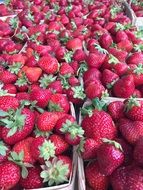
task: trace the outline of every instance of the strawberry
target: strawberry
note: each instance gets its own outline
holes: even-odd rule
[[[32,83],[37,82],[40,77],[42,73],[42,69],[38,67],[29,67],[25,66],[21,69],[23,70],[24,69],[25,74],[28,80],[28,81]]]
[[[1,165],[0,166],[0,188],[3,189],[11,189],[13,187],[19,182],[20,178],[20,170],[19,165],[18,167],[15,163],[8,161],[6,162],[5,162]]]
[[[11,150],[13,151],[19,154],[19,153],[23,151],[24,155],[24,157],[23,161],[27,163],[33,164],[35,161],[32,157],[32,155],[30,151],[30,148],[33,143],[34,138],[30,137],[29,137],[25,139],[21,141],[20,141],[14,145],[13,149]]]
[[[108,33],[104,33],[100,38],[99,40],[100,44],[103,48],[107,49],[112,45],[113,41],[113,40],[110,34]]]
[[[84,72],[83,77],[84,85],[89,84],[87,83],[91,83],[90,82],[95,80],[96,82],[96,79],[99,80],[101,79],[101,73],[98,69],[94,68],[89,68],[88,70]]]
[[[136,53],[132,53],[127,59],[127,63],[129,64],[133,64],[138,65],[139,63],[142,64],[143,62],[143,53],[141,52],[134,52]]]
[[[117,30],[116,37],[115,38],[117,43],[121,42],[122,41],[128,40],[128,37],[126,33],[124,32],[126,31],[120,30],[118,32]]]
[[[126,119],[121,119],[119,122],[119,129],[122,135],[127,141],[128,142],[131,144],[135,144],[143,135],[143,122],[141,121],[133,121]]]
[[[101,77],[102,82],[108,89],[112,88],[112,87],[117,80],[118,80],[119,76],[115,73],[109,70],[110,69],[105,69],[104,71],[103,69],[102,75],[102,79]]]
[[[31,153],[35,161],[39,161],[41,163],[45,162],[43,161],[45,160],[49,160],[51,158],[55,156],[55,149],[56,147],[54,145],[50,140],[45,140],[47,139],[41,136],[40,136],[38,137],[37,137],[33,140],[32,145],[30,148]]]
[[[143,101],[139,101],[134,98],[132,98],[128,99],[125,103],[126,112],[126,116],[130,119],[134,121],[143,121]]]
[[[128,52],[131,52],[133,48],[133,46],[132,42],[129,41],[129,40],[125,40],[120,42],[117,44],[118,49],[124,50]]]
[[[86,95],[89,99],[93,99],[97,97],[101,98],[101,97],[103,94],[105,90],[104,86],[99,82],[101,81],[95,80],[93,81],[91,81],[85,89],[85,93]]]
[[[52,94],[50,90],[46,89],[39,88],[39,89],[32,90],[30,94],[30,100],[33,101],[37,101],[37,105],[42,108],[44,108],[48,105],[51,95]]]
[[[10,96],[0,96],[0,109],[4,111],[8,111],[8,110],[12,109],[16,110],[19,106],[19,103],[17,98]]]
[[[142,64],[134,65],[133,64],[131,65],[130,63],[129,67],[130,65],[129,71],[132,75],[134,79],[135,86],[138,86],[143,84],[143,65]]]
[[[0,141],[0,164],[7,160],[10,150],[10,147],[7,145],[2,141]]]
[[[17,76],[9,71],[8,70],[4,70],[1,74],[0,77],[0,81],[4,83],[4,84],[8,84],[15,83],[17,79]]]
[[[51,91],[62,94],[63,90],[63,89],[61,81],[57,80],[52,82],[51,82],[48,87]]]
[[[23,110],[17,109],[16,111],[12,110],[9,111],[11,112],[3,112],[3,113],[5,116],[5,118],[0,119],[4,126],[2,130],[2,137],[4,141],[8,144],[13,145],[18,142],[22,140],[28,136],[32,131],[34,126],[35,118],[35,117],[34,113],[30,110],[26,108],[21,109]],[[10,121],[10,126],[9,124]]]
[[[26,92],[18,92],[16,95],[16,97],[19,101],[24,100],[30,100],[30,95]]]
[[[41,166],[43,170],[44,171],[42,171],[40,176],[44,179],[45,182],[48,182],[49,187],[50,186],[55,184],[58,185],[63,183],[67,181],[68,181],[69,174],[70,170],[69,166],[69,162],[65,164],[64,161],[57,159],[59,158],[55,158],[51,161],[47,161],[44,163],[46,164]]]
[[[129,167],[121,166],[123,167],[120,167],[113,172],[111,176],[111,183],[113,190],[125,190],[127,184],[125,183],[127,183],[127,179],[129,172],[130,172]]]
[[[107,190],[108,188],[109,181],[108,177],[107,177],[104,175],[100,173],[99,166],[97,162],[98,161],[93,161],[91,162],[86,166],[85,171],[85,175],[87,182],[92,189],[95,190]]]
[[[128,190],[132,190],[136,189],[137,190],[141,190],[143,187],[143,172],[142,168],[137,167],[133,167],[129,172],[128,174],[127,181],[126,186],[127,184]]]
[[[42,131],[49,131],[49,132],[53,130],[59,118],[58,114],[55,112],[46,112],[46,111],[43,113],[38,117],[37,124],[38,129]]]
[[[143,138],[140,138],[135,145],[135,146],[133,154],[134,160],[140,165],[142,165],[143,164],[142,153],[143,142]]]
[[[74,52],[73,57],[74,61],[80,62],[85,60],[86,56],[85,52],[81,49],[78,49]]]
[[[99,52],[95,52],[97,53],[89,53],[89,54],[86,59],[87,64],[89,67],[93,67],[99,69],[103,63],[105,59],[106,55],[106,54]]]
[[[114,120],[116,121],[121,118],[124,117],[124,103],[120,101],[113,101],[115,102],[111,102],[108,106],[108,111],[111,116],[113,119]]]
[[[119,61],[125,63],[128,53],[125,51],[114,48],[109,48],[109,53],[116,57]]]
[[[71,50],[75,50],[74,51],[78,49],[82,49],[82,42],[79,38],[76,38],[68,40],[68,42],[66,44],[67,49]]]
[[[114,139],[116,135],[117,131],[117,130],[113,121],[110,115],[104,111],[103,110],[99,110],[96,108],[97,109],[93,110],[91,115],[90,116],[88,115],[83,118],[81,125],[83,129],[85,132],[85,136],[88,138],[92,138],[97,142],[100,144],[102,144],[102,138]]]
[[[12,94],[16,94],[17,92],[16,86],[13,84],[5,84],[3,87],[3,89],[7,91],[8,93]]]
[[[65,63],[62,63],[59,70],[59,74],[62,75],[68,75],[66,74],[73,75],[74,74],[74,70],[68,63],[64,62]]]
[[[63,153],[69,149],[69,144],[65,141],[63,137],[59,135],[54,134],[49,137],[51,138],[49,138],[56,148],[55,153],[57,155],[59,155]]]
[[[45,73],[50,74],[54,74],[58,72],[58,69],[59,65],[57,59],[53,57],[49,54],[50,55],[48,55],[41,57],[38,63],[39,66]]]
[[[67,114],[66,115],[58,120],[56,124],[54,130],[55,128],[55,132],[59,134],[63,134],[63,132],[61,130],[63,126],[64,126],[67,121],[71,121],[73,124],[75,122],[75,118],[71,115]]]
[[[37,188],[42,188],[43,186],[42,178],[40,177],[41,169],[38,167],[34,167],[36,168],[29,168],[28,171],[28,175],[25,179],[21,177],[19,182],[22,188],[30,189]]]
[[[59,155],[58,157],[57,155],[58,160],[61,160],[65,166],[65,164],[67,164],[69,169],[69,173],[67,175],[68,179],[69,178],[72,171],[72,161],[70,157],[68,156],[63,155]]]
[[[51,95],[50,100],[48,106],[49,110],[52,111],[58,111],[66,113],[68,113],[70,108],[70,105],[66,96],[65,95],[56,93],[56,94]]]
[[[133,93],[135,89],[135,87],[134,80],[132,75],[127,75],[123,77],[116,82],[113,87],[113,91],[115,95],[116,96],[122,98],[126,98],[130,97]]]
[[[100,145],[93,139],[92,138],[88,138],[82,143],[84,143],[83,146],[82,150],[80,151],[82,151],[81,154],[82,158],[85,160],[95,159],[97,154],[97,151]]]

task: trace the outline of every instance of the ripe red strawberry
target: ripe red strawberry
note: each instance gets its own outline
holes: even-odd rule
[[[42,131],[49,131],[49,132],[53,130],[59,118],[58,114],[55,112],[45,112],[43,113],[38,117],[37,124],[38,129]]]
[[[25,139],[21,141],[20,141],[14,145],[13,149],[12,150],[17,153],[20,154],[18,153],[23,152],[24,154],[23,162],[24,162],[28,163],[33,164],[35,161],[32,156],[30,149],[30,148],[33,144],[34,137],[33,139],[33,137],[29,137]]]
[[[58,120],[56,124],[54,130],[55,128],[55,132],[59,134],[63,134],[63,132],[61,130],[62,128],[65,124],[67,120],[72,122],[73,124],[75,122],[75,118],[71,115],[67,114],[66,115]]]
[[[76,38],[68,40],[68,42],[66,44],[67,49],[71,50],[75,50],[74,51],[78,49],[82,49],[82,42],[79,38]]]
[[[130,119],[134,121],[143,121],[143,101],[136,100],[135,98],[132,98],[128,99],[125,103],[126,112],[126,116]]]
[[[141,52],[136,52],[132,54],[126,59],[128,60],[126,60],[128,64],[133,64],[138,65],[139,64],[143,64],[143,53]]]
[[[0,109],[4,111],[9,111],[7,110],[14,109],[15,110],[19,107],[19,103],[17,98],[10,96],[1,96],[0,99]]]
[[[52,94],[50,90],[46,89],[39,88],[39,89],[32,90],[30,94],[30,100],[33,101],[37,101],[37,105],[42,108],[44,108],[48,105],[51,95]]]
[[[0,189],[11,189],[13,187],[19,182],[20,178],[20,170],[19,165],[18,167],[15,163],[8,161],[6,162],[5,162],[1,165],[0,166]]]
[[[54,74],[58,72],[58,69],[59,65],[57,59],[53,57],[49,54],[48,55],[41,57],[38,63],[39,66],[45,73],[50,74]]]
[[[16,97],[19,101],[24,100],[30,100],[30,96],[29,93],[25,92],[18,92],[16,95]]]
[[[142,166],[143,162],[143,154],[142,156],[143,148],[143,138],[140,138],[135,145],[134,151],[133,154],[134,159],[138,164]]]
[[[63,155],[59,155],[58,157],[57,155],[58,160],[60,160],[64,163],[62,164],[67,164],[69,169],[69,173],[67,175],[68,179],[70,177],[72,170],[72,161],[70,157],[68,156]]]
[[[62,75],[68,75],[66,74],[73,75],[74,74],[74,70],[68,63],[64,62],[65,63],[62,63],[59,70],[59,74]]]
[[[113,40],[110,34],[108,33],[104,33],[100,38],[99,40],[100,44],[103,48],[107,49],[112,45],[113,41]]]
[[[142,64],[134,65],[133,64],[131,65],[130,63],[129,68],[130,66],[129,71],[129,73],[132,74],[132,75],[134,79],[135,86],[138,86],[143,84],[143,65]]]
[[[4,123],[4,126],[2,130],[2,137],[4,141],[8,144],[13,145],[18,142],[22,140],[28,136],[29,135],[30,135],[34,127],[35,121],[35,117],[34,113],[30,110],[26,108],[23,108],[21,112],[20,108],[15,111],[11,111],[11,112],[7,114],[7,112],[5,113],[6,117],[3,119],[0,120]],[[11,122],[9,126],[9,124],[10,120]]]
[[[118,49],[124,50],[128,52],[131,52],[133,48],[133,46],[132,42],[129,41],[129,40],[125,40],[120,42],[117,44]]]
[[[107,55],[98,51],[95,53],[88,53],[90,54],[86,57],[86,61],[89,67],[93,67],[99,69],[103,63],[105,59],[106,56]]]
[[[124,103],[120,101],[113,101],[115,102],[111,102],[108,106],[108,113],[111,115],[112,119],[116,121],[117,120],[124,117]]]
[[[56,81],[51,82],[48,87],[51,91],[58,93],[61,93],[62,95],[63,89],[62,84],[60,80],[56,80]]]
[[[7,145],[2,141],[0,141],[0,164],[7,160],[10,150],[10,147]],[[1,140],[1,136],[0,138]]]
[[[93,110],[92,116],[86,116],[84,117],[81,125],[82,127],[85,132],[85,136],[88,138],[93,138],[94,140],[100,144],[102,144],[102,138],[114,139],[116,135],[117,131],[117,130],[113,121],[110,115],[104,111],[103,110],[99,110],[95,109],[96,110]]]
[[[95,140],[91,138],[87,138],[84,143],[83,146],[82,150],[80,151],[82,151],[81,154],[82,158],[85,160],[95,159],[97,154],[97,151],[100,145]]]
[[[28,81],[32,83],[37,82],[40,77],[42,73],[42,69],[38,67],[30,67],[24,66],[21,71],[24,71],[25,74],[28,80]]]
[[[58,111],[66,113],[68,113],[70,108],[70,105],[66,96],[62,94],[57,93],[52,95],[51,94],[50,100],[48,106],[49,110],[52,111]]]
[[[15,83],[17,79],[17,76],[9,71],[8,70],[4,70],[0,75],[0,81],[4,83],[4,84],[8,84]]]
[[[126,188],[127,186],[128,188],[128,190],[139,190],[143,189],[143,172],[142,168],[137,167],[133,167],[129,172],[127,178]]]
[[[117,168],[112,174],[110,180],[111,178],[111,183],[113,190],[125,190],[127,183],[127,179],[129,172],[130,172],[129,167],[122,166],[122,167]]]
[[[112,141],[104,138],[103,140],[104,144],[101,145],[97,151],[97,159],[99,164],[100,172],[105,175],[108,176],[112,174],[114,170],[118,168],[123,162],[124,161],[124,157],[123,150],[120,144],[115,141]]]
[[[99,80],[101,79],[101,73],[98,69],[94,68],[89,68],[88,70],[84,72],[83,77],[84,85],[87,86],[90,82],[95,80],[96,82],[96,79]]]
[[[3,87],[3,89],[7,91],[8,93],[12,94],[16,94],[17,92],[16,86],[13,84],[5,84]]]
[[[43,186],[43,181],[41,177],[40,176],[41,170],[40,168],[36,166],[37,167],[31,168],[29,168],[28,171],[28,175],[25,179],[21,177],[19,182],[22,188],[30,189],[37,188],[42,188]]]
[[[63,153],[68,150],[69,146],[69,144],[65,141],[63,137],[59,135],[54,134],[52,135],[51,135],[49,139],[52,141],[56,148],[55,153],[55,155],[59,155]]]
[[[105,90],[104,86],[99,82],[101,81],[95,80],[97,81],[93,80],[95,81],[91,81],[85,89],[85,93],[86,95],[89,99],[93,99],[97,97],[101,98],[101,97],[103,94]]]
[[[74,61],[80,62],[85,60],[86,56],[85,52],[81,49],[78,49],[74,52],[73,57]]]
[[[117,30],[116,37],[115,38],[117,43],[122,42],[120,41],[128,40],[128,37],[125,31],[121,30],[119,30],[118,32]]]
[[[95,190],[107,190],[108,188],[109,181],[108,177],[107,177],[104,175],[100,173],[99,166],[97,161],[93,161],[91,162],[86,166],[85,171],[85,175],[87,182],[92,189]]]
[[[131,144],[135,144],[142,136],[143,138],[143,122],[141,121],[133,121],[126,119],[121,119],[119,122],[119,129],[122,135],[127,141],[128,142]]]
[[[135,89],[135,87],[134,80],[132,75],[127,75],[123,77],[116,82],[113,87],[113,91],[115,95],[116,96],[122,98],[126,98],[130,97],[133,93]]]
[[[117,74],[108,69],[104,69],[106,70],[103,70],[102,75],[102,79],[101,77],[102,82],[108,89],[112,88],[112,87],[119,77]]]
[[[115,56],[120,62],[125,63],[126,61],[126,59],[128,55],[129,54],[125,51],[114,48],[109,48],[109,53]]]
[[[39,161],[40,163],[44,163],[44,160],[48,160],[53,157],[55,156],[55,147],[53,143],[45,138],[41,136],[37,137],[33,140],[33,142],[31,148],[30,146],[31,153],[35,161]]]

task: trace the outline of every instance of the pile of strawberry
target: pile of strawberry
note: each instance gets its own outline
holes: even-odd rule
[[[129,1],[131,2],[131,7],[135,13],[137,17],[143,17],[143,2],[140,0],[133,0]]]
[[[128,98],[124,102],[118,101],[114,101],[107,104],[104,100],[99,101],[99,99],[94,99],[91,104],[86,105],[82,110],[83,118],[81,125],[85,132],[85,137],[81,143],[79,147],[81,152],[82,157],[85,162],[85,173],[87,189],[92,190],[105,190],[109,189],[116,190],[139,190],[143,189],[143,168],[142,170],[143,162],[143,101],[138,100],[134,98]]]

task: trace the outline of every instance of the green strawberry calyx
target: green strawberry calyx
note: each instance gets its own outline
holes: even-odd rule
[[[108,54],[108,51],[100,46],[100,45],[95,43],[94,45],[97,50],[101,53],[106,54]]]
[[[143,65],[142,64],[138,64],[134,70],[133,73],[137,74],[138,75],[143,74]]]
[[[105,143],[110,144],[108,145],[112,145],[117,149],[118,149],[123,152],[123,150],[121,144],[120,144],[117,142],[113,140],[110,140],[106,138],[104,138],[101,140]]]
[[[13,151],[11,152],[10,153],[10,157],[9,155],[8,160],[13,162],[17,165],[21,167],[21,174],[22,178],[25,178],[23,179],[27,178],[28,174],[28,172],[27,168],[32,167],[33,167],[33,165],[29,163],[24,162],[24,151],[22,151],[18,153],[17,153]]]
[[[84,133],[84,131],[80,125],[79,125],[75,122],[71,122],[71,121],[67,119],[66,122],[65,122],[60,130],[61,130],[61,132],[65,133],[63,134],[69,133],[72,139],[76,138],[78,136],[79,137],[83,137]]]
[[[30,84],[31,83],[27,80],[29,79],[27,78],[25,73],[23,72],[21,77],[18,78],[15,84],[16,85],[20,87]]]
[[[77,76],[82,77],[85,71],[86,72],[88,69],[88,67],[86,62],[81,62],[79,67],[77,71]]]
[[[18,73],[20,70],[22,66],[21,62],[15,62],[17,63],[13,63],[12,65],[9,65],[9,69],[8,69],[11,73],[15,74],[19,74]]]
[[[43,113],[44,111],[42,108],[36,105],[37,103],[37,101],[35,101],[24,100],[20,101],[21,104],[21,108],[25,108],[23,107],[27,106],[31,109],[30,110],[34,111],[36,109],[38,112]]]
[[[143,44],[135,44],[134,46],[134,50],[138,52],[143,52]]]
[[[71,74],[65,74],[67,75],[62,76],[64,75],[59,75],[60,81],[61,79],[62,87],[65,89],[69,89],[70,87],[68,80],[71,76]]]
[[[49,111],[51,112],[55,111],[59,112],[63,112],[63,108],[58,104],[54,103],[51,101],[49,101],[48,108]]]
[[[0,141],[0,156],[3,155],[1,156],[6,156],[7,150],[8,152],[8,147],[6,145],[3,141]]]
[[[111,13],[112,18],[115,18],[117,14],[118,13],[122,11],[121,7],[113,6],[112,6],[110,10],[110,15]]]
[[[55,151],[56,147],[55,147],[54,143],[53,143],[49,140],[47,141],[46,139],[41,146],[39,146],[40,153],[40,157],[43,158],[45,159],[43,160],[49,160],[51,158],[55,157]]]
[[[83,85],[81,85],[72,87],[71,88],[74,93],[73,97],[76,98],[83,100],[86,98],[86,94],[85,96]]]
[[[40,87],[44,88],[45,89],[53,82],[56,80],[56,76],[54,76],[51,74],[49,75],[45,74],[40,78],[39,83],[40,81]]]
[[[1,110],[0,111],[0,116],[3,118],[0,118],[0,123],[1,121],[2,125],[9,129],[9,131],[7,135],[7,137],[13,136],[17,131],[21,131],[23,128],[25,124],[26,115],[22,114],[21,113],[21,109],[17,109],[16,111],[12,110],[7,111],[9,112],[5,112]]]
[[[64,56],[64,60],[68,63],[70,63],[72,61],[73,53],[72,51],[68,51]]]
[[[109,62],[108,60],[109,64],[115,64],[115,65],[119,63],[119,61],[116,57],[111,54],[109,54]]]
[[[131,97],[128,99],[127,100],[125,104],[125,111],[127,112],[133,108],[134,107],[140,107],[141,103],[140,105],[140,101],[133,97]]]
[[[44,170],[42,171],[40,177],[44,179],[43,182],[48,182],[48,185],[51,186],[54,184],[58,185],[64,183],[64,182],[68,182],[68,180],[67,176],[69,172],[69,165],[67,164],[63,164],[63,161],[61,160],[56,159],[58,158],[54,158],[51,163],[51,161],[46,161],[44,166],[43,164],[42,166],[40,167]]]
[[[40,136],[48,138],[52,133],[51,132],[43,131],[39,130],[36,125],[34,132],[35,136],[38,137],[42,137]]]

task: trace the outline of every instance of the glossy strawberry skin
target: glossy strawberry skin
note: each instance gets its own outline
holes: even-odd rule
[[[25,123],[22,129],[23,130],[18,131],[13,135],[9,137],[8,136],[9,129],[5,127],[3,127],[2,132],[2,137],[5,143],[6,142],[8,144],[13,145],[18,142],[26,138],[33,130],[35,121],[35,117],[34,113],[30,110],[26,108],[24,108],[21,113],[25,115],[26,115]]]
[[[0,99],[0,109],[4,111],[8,111],[10,109],[14,109],[15,110],[19,107],[19,103],[17,98],[10,96],[1,96]]]
[[[142,149],[143,145],[143,138],[140,138],[137,142],[135,146],[133,156],[135,161],[141,166],[143,163],[143,156],[142,158],[143,155],[142,154],[143,150],[142,152],[143,147]]]
[[[59,135],[54,134],[50,136],[50,139],[54,144],[56,148],[55,153],[57,155],[59,155],[63,153],[68,150],[69,146],[69,144],[65,141],[63,137]]]
[[[0,77],[0,81],[1,81],[5,84],[10,84],[16,82],[17,78],[17,76],[9,71],[8,70],[4,70],[1,74]]]
[[[86,137],[88,138],[92,138],[97,142],[102,144],[102,143],[101,139],[103,138],[114,139],[116,136],[117,130],[110,115],[107,113],[103,111],[94,110],[93,113],[93,115],[91,117],[87,116],[84,117],[81,125],[85,132]],[[105,124],[106,122],[106,126]]]
[[[28,171],[28,175],[24,180],[21,176],[21,178],[19,182],[21,186],[22,187],[28,189],[38,188],[42,188],[43,186],[42,178],[40,176],[41,170],[40,168],[36,166],[37,167],[31,168],[29,168]]]
[[[8,161],[6,162],[5,162],[1,165],[0,166],[0,188],[10,189],[16,185],[19,181],[20,177],[20,170],[19,166],[18,166],[12,162]]]
[[[95,189],[102,190],[107,190],[108,188],[109,181],[108,177],[107,177],[104,175],[100,173],[99,166],[97,162],[98,161],[93,161],[91,162],[86,166],[85,171],[85,175],[87,182],[92,189],[97,190]]]
[[[97,152],[97,158],[99,165],[99,166],[101,173],[102,173],[107,176],[111,175],[116,168],[117,168],[123,163],[124,159],[124,155],[122,151],[118,149],[113,145],[107,144],[105,143],[101,145]]]
[[[113,101],[115,102],[111,102],[108,106],[108,111],[111,116],[114,120],[117,120],[123,117],[124,115],[124,103],[120,101]]]

